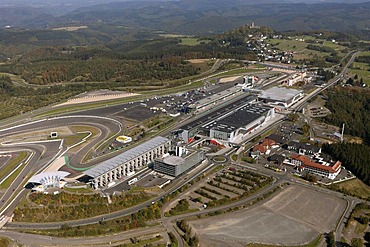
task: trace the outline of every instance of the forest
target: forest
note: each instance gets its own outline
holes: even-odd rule
[[[370,64],[370,56],[359,56],[356,58],[356,62],[366,63]]]
[[[326,122],[340,127],[345,123],[345,134],[362,138],[368,146],[370,143],[370,91],[366,89],[344,88],[337,88],[326,93],[327,99],[326,106],[331,112],[331,114],[322,119]]]
[[[15,86],[11,81],[10,77],[6,76],[0,76],[0,119],[3,119],[37,109],[60,101],[85,91],[95,90],[105,88],[111,89],[115,88],[115,83],[97,84],[77,84],[59,85],[51,87],[42,87],[36,88]]]
[[[340,127],[344,122],[345,126],[345,134],[362,138],[363,144],[349,143],[323,144],[323,152],[327,153],[336,159],[340,160],[345,167],[350,170],[359,178],[368,185],[370,185],[370,120],[370,91],[366,89],[342,88],[339,87],[326,93],[327,99],[326,105],[332,113],[323,119],[325,122],[336,125]]]
[[[11,35],[3,30],[4,38],[0,47],[4,58],[10,56],[6,63],[0,65],[0,72],[15,74],[20,76],[30,84],[47,85],[70,82],[119,82],[121,87],[130,86],[153,85],[162,85],[162,81],[168,81],[197,75],[202,72],[200,66],[188,62],[189,59],[212,58],[257,59],[256,52],[245,46],[247,30],[244,26],[244,31],[240,33],[241,27],[239,30],[210,38],[205,38],[207,42],[201,40],[196,46],[181,45],[181,39],[175,37],[169,38],[158,36],[154,36],[134,38],[129,38],[130,34],[123,32],[121,37],[116,33],[105,33],[106,43],[102,37],[94,41],[88,40],[89,35],[96,35],[97,30],[81,31],[72,34],[56,31],[54,36],[51,31],[39,31],[42,33],[27,31],[22,35],[29,40],[34,40],[34,42],[27,41],[23,46],[20,42],[22,36],[15,39],[13,44],[10,40]],[[274,33],[270,28],[261,28],[257,33]],[[26,51],[20,48],[25,46],[30,48]],[[17,37],[18,33],[12,31],[13,36]]]
[[[311,50],[314,50],[322,52],[327,52],[332,53],[336,51],[333,48],[325,46],[321,46],[309,44],[308,46],[307,44],[307,48]]]

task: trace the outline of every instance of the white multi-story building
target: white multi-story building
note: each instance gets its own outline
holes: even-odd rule
[[[330,179],[335,179],[338,174],[340,173],[341,169],[341,162],[337,161],[334,163],[327,162],[318,156],[315,156],[315,160],[310,159],[306,156],[297,154],[292,154],[290,158],[283,162],[286,164],[292,165],[296,166],[299,170],[303,171],[307,171],[314,174],[326,177]]]
[[[127,176],[137,170],[141,169],[145,167],[155,159],[161,157],[168,152],[171,146],[171,141],[166,138],[158,136],[123,153],[113,158],[103,162],[99,164],[94,167],[83,172],[86,176],[90,177],[90,182],[93,188],[97,189],[103,187],[108,186],[108,184],[114,182],[114,181]]]

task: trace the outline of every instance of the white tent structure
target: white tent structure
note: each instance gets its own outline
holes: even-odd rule
[[[31,188],[37,191],[43,191],[49,188],[60,188],[64,187],[65,183],[65,182],[61,180],[70,174],[69,172],[59,171],[55,171],[57,172],[46,172],[38,174],[30,178],[28,182],[27,183],[26,188]]]

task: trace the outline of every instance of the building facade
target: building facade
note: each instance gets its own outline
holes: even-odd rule
[[[254,105],[247,105],[233,111],[210,122],[202,126],[203,132],[209,132],[208,136],[214,139],[230,143],[237,143],[240,138],[245,135],[250,133],[256,129],[275,116],[274,108],[271,108]]]
[[[171,147],[171,143],[169,139],[162,137],[158,136],[123,153],[113,158],[101,163],[94,167],[88,170],[84,171],[84,174],[91,178],[90,182],[93,188],[96,189],[101,188],[106,186],[110,183],[121,178],[126,176],[137,170],[139,170],[145,167],[155,159],[161,157],[169,151]]]
[[[284,163],[296,166],[300,171],[304,171],[332,179],[332,180],[336,178],[336,176],[340,173],[341,169],[341,162],[339,161],[334,162],[336,163],[330,163],[325,161],[318,156],[315,157],[315,161],[311,159],[306,156],[297,154],[292,154],[288,161],[285,161]]]
[[[154,162],[154,171],[167,175],[174,177],[176,177],[190,170],[200,163],[205,159],[205,156],[203,151],[198,151],[200,152],[194,152],[184,158],[176,156],[168,156],[163,158],[155,159]]]

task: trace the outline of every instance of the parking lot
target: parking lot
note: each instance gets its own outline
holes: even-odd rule
[[[189,222],[195,232],[200,238],[200,246],[244,246],[249,243],[261,243],[277,245],[287,245],[292,246],[305,244],[313,240],[319,233],[331,231],[345,208],[346,202],[340,198],[298,186],[288,186],[281,191],[269,200],[260,205],[238,211],[217,216]]]

